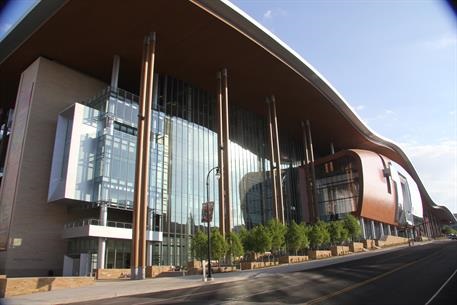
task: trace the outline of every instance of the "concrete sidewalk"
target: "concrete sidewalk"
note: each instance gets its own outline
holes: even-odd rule
[[[350,254],[345,256],[310,261],[302,263],[283,265],[268,268],[228,273],[218,273],[214,274],[215,281],[204,283],[201,275],[178,277],[148,279],[139,281],[124,280],[112,281],[97,281],[95,285],[86,287],[55,290],[53,291],[36,293],[28,295],[18,296],[0,300],[0,305],[38,305],[61,304],[94,300],[139,294],[195,287],[203,285],[211,285],[254,278],[261,276],[267,276],[276,273],[281,273],[308,270],[331,265],[360,259],[377,255],[388,252],[393,252],[408,247],[408,245],[400,246],[366,252]],[[429,243],[430,242],[423,242],[421,243],[416,243],[414,247]]]

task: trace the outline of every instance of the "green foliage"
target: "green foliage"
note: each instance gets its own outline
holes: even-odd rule
[[[255,253],[263,253],[271,249],[271,245],[272,243],[271,238],[267,229],[262,225],[258,225],[248,232],[250,236],[249,239],[249,245]]]
[[[362,233],[361,227],[359,221],[353,215],[349,214],[348,213],[343,220],[344,226],[347,230],[352,241],[354,241],[360,237]]]
[[[311,229],[311,227],[307,225],[305,224],[307,223],[302,222],[300,226],[301,226],[303,234],[302,246],[301,246],[300,250],[303,250],[308,249],[310,244],[309,239],[309,233]]]
[[[271,238],[271,248],[272,252],[278,252],[284,246],[285,242],[285,236],[287,229],[288,228],[276,219],[271,219],[268,223],[266,227]]]
[[[215,259],[220,260],[224,257],[227,251],[228,246],[225,240],[221,234],[218,229],[213,229],[211,233],[211,257]]]
[[[442,229],[442,233],[447,234],[457,234],[457,230],[454,229],[448,226],[444,226]]]
[[[254,247],[253,245],[251,236],[250,231],[246,230],[246,228],[244,227],[242,227],[239,233],[240,240],[241,240],[244,251],[248,252],[250,251],[254,251]]]
[[[298,250],[303,249],[306,242],[307,244],[307,237],[305,233],[305,227],[300,225],[297,225],[293,219],[287,229],[286,238],[287,248],[289,252],[294,254],[296,255]]]
[[[227,254],[232,257],[236,258],[241,256],[245,253],[244,252],[243,246],[240,237],[235,232],[231,232],[226,236],[227,246]]]
[[[348,240],[349,234],[348,230],[345,227],[343,222],[341,221],[333,221],[328,224],[328,229],[330,236],[330,240],[332,244],[337,245],[338,245],[347,240]]]
[[[200,230],[198,230],[193,237],[191,243],[191,248],[192,254],[196,259],[201,260],[207,259],[208,245],[208,243],[207,234]]]
[[[316,249],[322,246],[322,245],[330,242],[330,235],[327,229],[327,225],[323,222],[319,220],[319,221],[314,224],[311,229],[309,233],[309,237],[311,246],[314,249]]]

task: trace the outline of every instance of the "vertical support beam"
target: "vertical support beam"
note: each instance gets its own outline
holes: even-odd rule
[[[316,182],[315,170],[314,159],[313,144],[311,130],[310,121],[306,119],[306,125],[308,140],[310,159],[311,181],[312,186],[311,189],[312,189],[313,203],[315,214],[314,213],[315,220],[318,220],[319,216],[318,199],[317,197]]]
[[[104,269],[105,267],[106,242],[106,238],[102,237],[98,237],[98,245],[97,264],[97,268],[100,269]],[[107,225],[107,217],[108,209],[106,204],[103,204],[100,206],[99,223],[102,227]]]
[[[387,226],[387,235],[392,235],[391,225],[389,223]]]
[[[284,214],[283,191],[282,184],[281,163],[280,150],[279,137],[277,117],[275,96],[273,94],[271,97],[271,101],[272,113],[273,117],[272,118],[274,126],[274,141],[275,145],[274,145],[276,165],[276,172],[277,176],[276,180],[277,186],[276,185],[277,193],[278,219],[282,223],[284,223]]]
[[[371,223],[372,237],[370,238],[374,239],[378,238],[377,237],[375,226],[375,224],[373,220],[371,220]]]
[[[227,233],[231,232],[231,194],[230,163],[230,157],[229,138],[230,140],[229,131],[229,111],[228,88],[228,75],[227,70],[225,67],[222,71],[223,100],[223,130],[224,134],[223,139],[224,154],[223,158],[224,176],[224,192],[225,200],[224,198],[225,220],[225,225],[223,235],[224,237],[226,232]]]
[[[330,145],[330,151],[331,155],[334,155],[335,154],[335,150],[333,142],[331,142]]]
[[[132,260],[133,258],[131,279],[144,279],[145,275],[146,256],[147,216],[148,201],[149,177],[149,158],[150,136],[152,97],[154,72],[155,50],[156,41],[154,32],[145,37],[143,50],[139,113],[138,116],[138,126],[136,160],[135,173],[134,204],[133,225]]]
[[[381,222],[379,223],[380,227],[380,236],[381,234],[380,238],[383,238],[381,237],[385,236],[384,228],[384,224]]]
[[[272,205],[273,218],[279,219],[279,215],[277,197],[277,185],[275,172],[275,168],[277,167],[275,150],[274,147],[274,130],[271,109],[271,105],[270,107],[271,102],[269,98],[266,98],[266,102],[268,111],[268,121],[269,133],[270,155],[270,172],[272,183],[271,182],[272,192]]]
[[[220,230],[221,234],[224,234],[225,226],[225,178],[224,155],[225,151],[224,142],[224,115],[223,86],[222,73],[218,71],[217,76],[218,85],[217,92],[217,110],[218,126],[217,133],[218,145],[218,165],[220,177],[218,181],[219,187],[219,220]]]
[[[147,247],[147,227],[148,219],[149,187],[150,144],[151,132],[153,98],[155,57],[156,39],[155,33],[149,34],[150,40],[150,51],[148,54],[148,66],[147,75],[148,73],[147,82],[147,91],[145,105],[145,118],[144,122],[143,145],[142,149],[143,149],[142,175],[141,187],[142,191],[141,196],[141,208],[140,231],[140,274],[140,279],[145,279],[145,274]]]
[[[398,230],[397,226],[394,226],[394,235],[397,236],[398,236]]]
[[[120,57],[117,55],[115,55],[113,59],[113,63],[111,79],[111,86],[110,86],[112,91],[117,91],[118,87],[119,72],[120,66]]]
[[[305,177],[308,202],[309,220],[313,222],[316,217],[316,214],[315,209],[313,192],[312,187],[311,175],[310,170],[310,160],[308,144],[306,125],[304,121],[301,121],[301,125],[303,142],[304,150],[305,172],[306,177]]]
[[[363,218],[364,217],[360,217],[360,220],[359,221],[361,226],[362,234],[363,239],[367,239],[366,231],[365,226],[365,222]]]

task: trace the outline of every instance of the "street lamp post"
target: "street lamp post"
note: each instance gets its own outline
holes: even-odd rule
[[[210,222],[211,220],[208,216],[208,228],[207,232],[208,236],[208,274],[207,281],[212,281],[213,279],[212,275],[211,262],[211,247]],[[207,202],[209,202],[210,198],[209,183],[209,179],[210,173],[214,170],[216,170],[216,178],[219,178],[219,168],[216,166],[209,170],[209,171],[206,178],[207,196]]]

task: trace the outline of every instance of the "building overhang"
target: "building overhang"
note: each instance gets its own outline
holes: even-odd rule
[[[320,156],[328,155],[330,141],[339,150],[352,148],[369,150],[382,154],[404,167],[418,184],[423,201],[430,207],[436,206],[427,192],[411,162],[398,145],[378,135],[367,127],[338,92],[307,62],[273,35],[229,2],[212,0],[174,1],[132,1],[127,4],[121,0],[77,1],[52,0],[39,2],[23,20],[0,43],[0,105],[13,104],[22,71],[40,55],[109,83],[113,56],[117,53],[121,57],[120,87],[137,93],[140,81],[140,66],[143,38],[148,32],[155,31],[158,37],[157,52],[157,68],[160,73],[169,74],[192,83],[210,92],[216,92],[216,72],[225,66],[229,72],[230,101],[262,115],[266,112],[265,97],[272,94],[276,95],[280,136],[301,139],[300,122],[307,119],[311,120],[315,148]],[[457,221],[449,212],[449,221]]]

